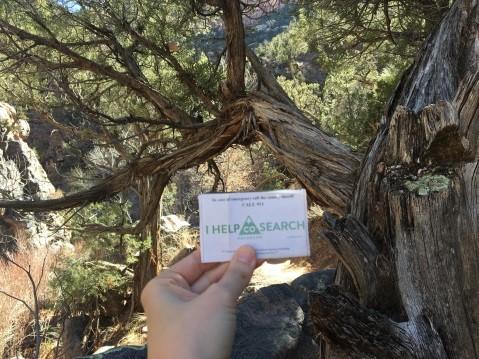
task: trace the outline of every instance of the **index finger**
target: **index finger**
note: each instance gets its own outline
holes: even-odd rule
[[[171,270],[183,276],[187,282],[191,285],[205,272],[219,265],[219,263],[201,263],[201,256],[200,251],[201,250],[197,249],[193,252],[187,256],[170,267]]]

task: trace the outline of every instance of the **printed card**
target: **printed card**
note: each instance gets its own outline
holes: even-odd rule
[[[200,218],[200,237],[202,262],[220,262],[229,261],[237,248],[246,244],[255,248],[259,259],[310,256],[310,250],[308,230],[306,190],[277,190],[275,191],[201,194],[199,198]]]

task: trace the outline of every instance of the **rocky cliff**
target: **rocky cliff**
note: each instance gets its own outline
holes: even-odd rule
[[[38,159],[36,152],[27,144],[26,139],[30,134],[30,128],[28,122],[18,118],[15,109],[8,104],[0,102],[0,199],[16,199],[31,200],[52,198],[57,194],[44,169]],[[64,239],[66,234],[63,230],[59,231],[57,227],[61,225],[62,221],[61,215],[52,213],[23,213],[11,210],[0,209],[0,254],[15,249],[17,244],[16,240],[21,236],[34,245],[42,245],[54,242],[60,238]]]

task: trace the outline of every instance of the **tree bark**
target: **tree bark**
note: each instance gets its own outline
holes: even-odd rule
[[[477,259],[479,252],[479,154],[478,148],[479,126],[479,51],[477,46],[479,10],[476,1],[457,1],[436,32],[429,38],[415,63],[401,81],[383,117],[379,131],[364,160],[351,203],[350,212],[342,226],[333,224],[325,236],[329,238],[341,257],[343,269],[335,280],[337,284],[347,285],[352,281],[361,306],[385,314],[394,321],[389,324],[393,327],[400,326],[410,332],[413,343],[408,352],[399,357],[479,359],[479,263]],[[338,313],[328,321],[323,318],[328,314],[318,307],[330,303],[333,309],[339,302],[330,302],[327,295],[321,293],[311,296],[319,304],[314,313],[317,331],[325,338],[333,352],[337,348],[360,357],[395,358],[394,345],[388,344],[390,351],[378,353],[378,345],[373,341],[355,345],[350,334],[345,342],[337,331],[331,330],[331,322],[346,318]],[[368,334],[362,330],[361,318],[356,318],[359,322],[351,325],[348,333]],[[370,265],[374,257],[382,260]],[[364,266],[358,264],[360,258],[364,258]],[[409,339],[403,338],[398,340],[406,344]],[[378,331],[383,326],[378,318]]]
[[[139,252],[138,260],[134,268],[134,274],[132,299],[134,308],[138,311],[142,311],[141,298],[141,293],[146,284],[157,275],[160,266],[159,249],[160,213],[160,204],[162,195],[165,188],[169,181],[169,176],[161,175],[143,178],[138,182],[138,191],[140,195],[140,215],[144,224],[141,228],[139,235],[141,243],[141,248]]]

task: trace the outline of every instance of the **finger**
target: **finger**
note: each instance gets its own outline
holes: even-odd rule
[[[177,277],[174,273],[163,272],[148,283],[142,291],[141,296],[141,302],[145,310],[155,312],[160,309],[164,305],[170,306],[181,303],[179,301],[185,302],[194,299],[198,295],[192,292],[187,283],[183,280]],[[186,283],[183,286],[182,282]]]
[[[157,277],[159,279],[164,279],[168,280],[173,281],[174,284],[188,290],[191,290],[190,284],[187,281],[180,273],[178,273],[170,268],[165,268],[160,271],[160,272]]]
[[[219,281],[226,271],[230,263],[224,263],[206,272],[191,286],[191,290],[196,293],[200,294],[206,290],[209,286]],[[265,260],[257,260],[255,268],[257,268],[263,264]]]
[[[204,273],[191,287],[192,291],[199,294],[203,292],[212,284],[218,282],[226,271],[229,265],[228,263],[224,263]]]
[[[183,276],[184,278],[190,285],[196,281],[202,274],[208,270],[213,268],[219,265],[218,263],[201,263],[201,255],[199,249],[196,249],[195,251],[170,267],[171,270]]]
[[[241,246],[235,253],[225,273],[218,283],[218,287],[226,294],[225,298],[228,303],[226,304],[234,304],[242,292],[249,283],[257,263],[255,250],[249,246]]]

